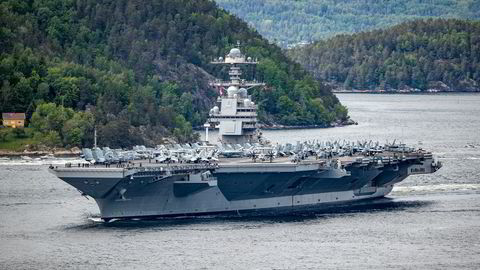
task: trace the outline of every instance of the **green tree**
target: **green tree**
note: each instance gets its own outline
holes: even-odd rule
[[[480,58],[480,48],[477,44],[480,39],[480,21],[464,21],[452,19],[440,20],[419,20],[401,24],[388,29],[349,35],[341,35],[326,41],[319,41],[303,48],[292,49],[288,52],[291,57],[301,63],[321,80],[327,80],[337,88],[376,89],[396,90],[404,88],[417,88],[421,90],[426,90],[432,86],[439,85],[438,81],[444,83],[451,89],[457,91],[480,91],[480,79],[470,74],[477,74]]]
[[[63,138],[64,144],[72,146],[85,146],[88,139],[92,137],[93,131],[94,121],[94,117],[92,113],[88,112],[76,112],[71,119],[67,120],[64,125],[62,129]]]
[[[48,132],[40,134],[41,133],[37,133],[36,140],[40,142],[44,145],[48,147],[58,147],[62,146],[62,141],[58,132],[53,130],[49,130]]]
[[[213,58],[226,54],[239,39],[242,43],[242,51],[255,59],[261,59],[258,68],[248,67],[243,70],[247,78],[264,80],[270,87],[249,90],[259,108],[261,118],[272,123],[276,122],[297,124],[293,119],[299,119],[303,123],[320,121],[307,105],[310,100],[321,97],[327,114],[333,113],[335,104],[339,103],[326,86],[310,78],[309,74],[298,64],[287,58],[281,48],[270,43],[244,22],[220,8],[212,0],[194,0],[170,1],[166,0],[126,1],[63,1],[59,0],[37,1],[21,1],[8,0],[0,2],[0,110],[26,112],[39,135],[55,131],[64,145],[86,145],[91,133],[77,117],[76,111],[92,110],[97,128],[104,134],[104,142],[121,147],[139,143],[157,144],[164,137],[172,137],[182,141],[196,139],[191,125],[201,125],[206,119],[208,110],[214,105],[217,94],[207,83],[214,77],[227,78],[225,68],[209,64]],[[295,102],[292,116],[278,109],[277,102],[282,95]]]

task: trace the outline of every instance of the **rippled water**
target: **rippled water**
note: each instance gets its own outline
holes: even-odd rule
[[[378,269],[390,268],[405,269],[480,268],[480,95],[391,95],[343,94],[339,96],[359,125],[339,128],[277,131],[265,131],[265,135],[273,141],[292,142],[299,140],[371,139],[382,141],[397,139],[410,144],[419,145],[434,152],[445,165],[441,170],[432,175],[410,177],[396,187],[389,197],[372,203],[330,212],[268,218],[206,218],[114,223],[107,225],[90,220],[99,214],[94,201],[81,197],[77,191],[49,174],[44,166],[5,163],[0,166],[0,269],[65,269],[69,268],[164,269],[309,269],[331,268]]]

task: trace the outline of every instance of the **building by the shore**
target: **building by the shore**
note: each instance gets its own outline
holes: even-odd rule
[[[4,127],[19,128],[23,128],[25,125],[25,120],[26,118],[25,113],[2,113],[2,122]]]

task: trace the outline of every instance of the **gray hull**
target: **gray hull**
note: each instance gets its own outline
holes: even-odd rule
[[[371,164],[363,166],[354,165],[341,169],[330,167],[326,169],[311,167],[316,165],[300,165],[296,164],[272,166],[272,164],[253,166],[222,166],[214,171],[215,181],[192,181],[187,174],[178,174],[166,176],[157,171],[146,171],[142,172],[132,171],[119,173],[115,170],[96,170],[87,175],[83,169],[81,175],[70,170],[61,171],[57,169],[56,173],[61,179],[95,199],[99,207],[102,219],[171,216],[206,215],[226,213],[249,214],[258,214],[276,212],[292,212],[320,208],[334,204],[350,203],[361,200],[383,197],[391,191],[394,184],[401,181],[411,174],[433,172],[432,159],[424,159],[423,161],[411,160],[384,166],[375,166]]]

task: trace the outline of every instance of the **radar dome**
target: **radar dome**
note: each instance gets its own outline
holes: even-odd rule
[[[251,103],[251,101],[247,98],[248,99],[244,99],[244,105],[245,107],[249,107]]]
[[[218,106],[214,106],[211,111],[213,111],[214,114],[218,114],[219,112],[219,107]]]
[[[237,48],[232,48],[230,51],[229,55],[232,57],[240,57],[241,55],[241,51]]]
[[[238,94],[239,96],[244,98],[247,97],[247,90],[245,88],[241,88],[238,90]]]
[[[247,61],[251,62],[253,60],[251,59],[253,58],[249,57],[248,56]]]
[[[236,93],[237,95],[238,89],[238,88],[234,86],[230,86],[227,90],[228,97],[232,98],[232,96],[233,98]]]

